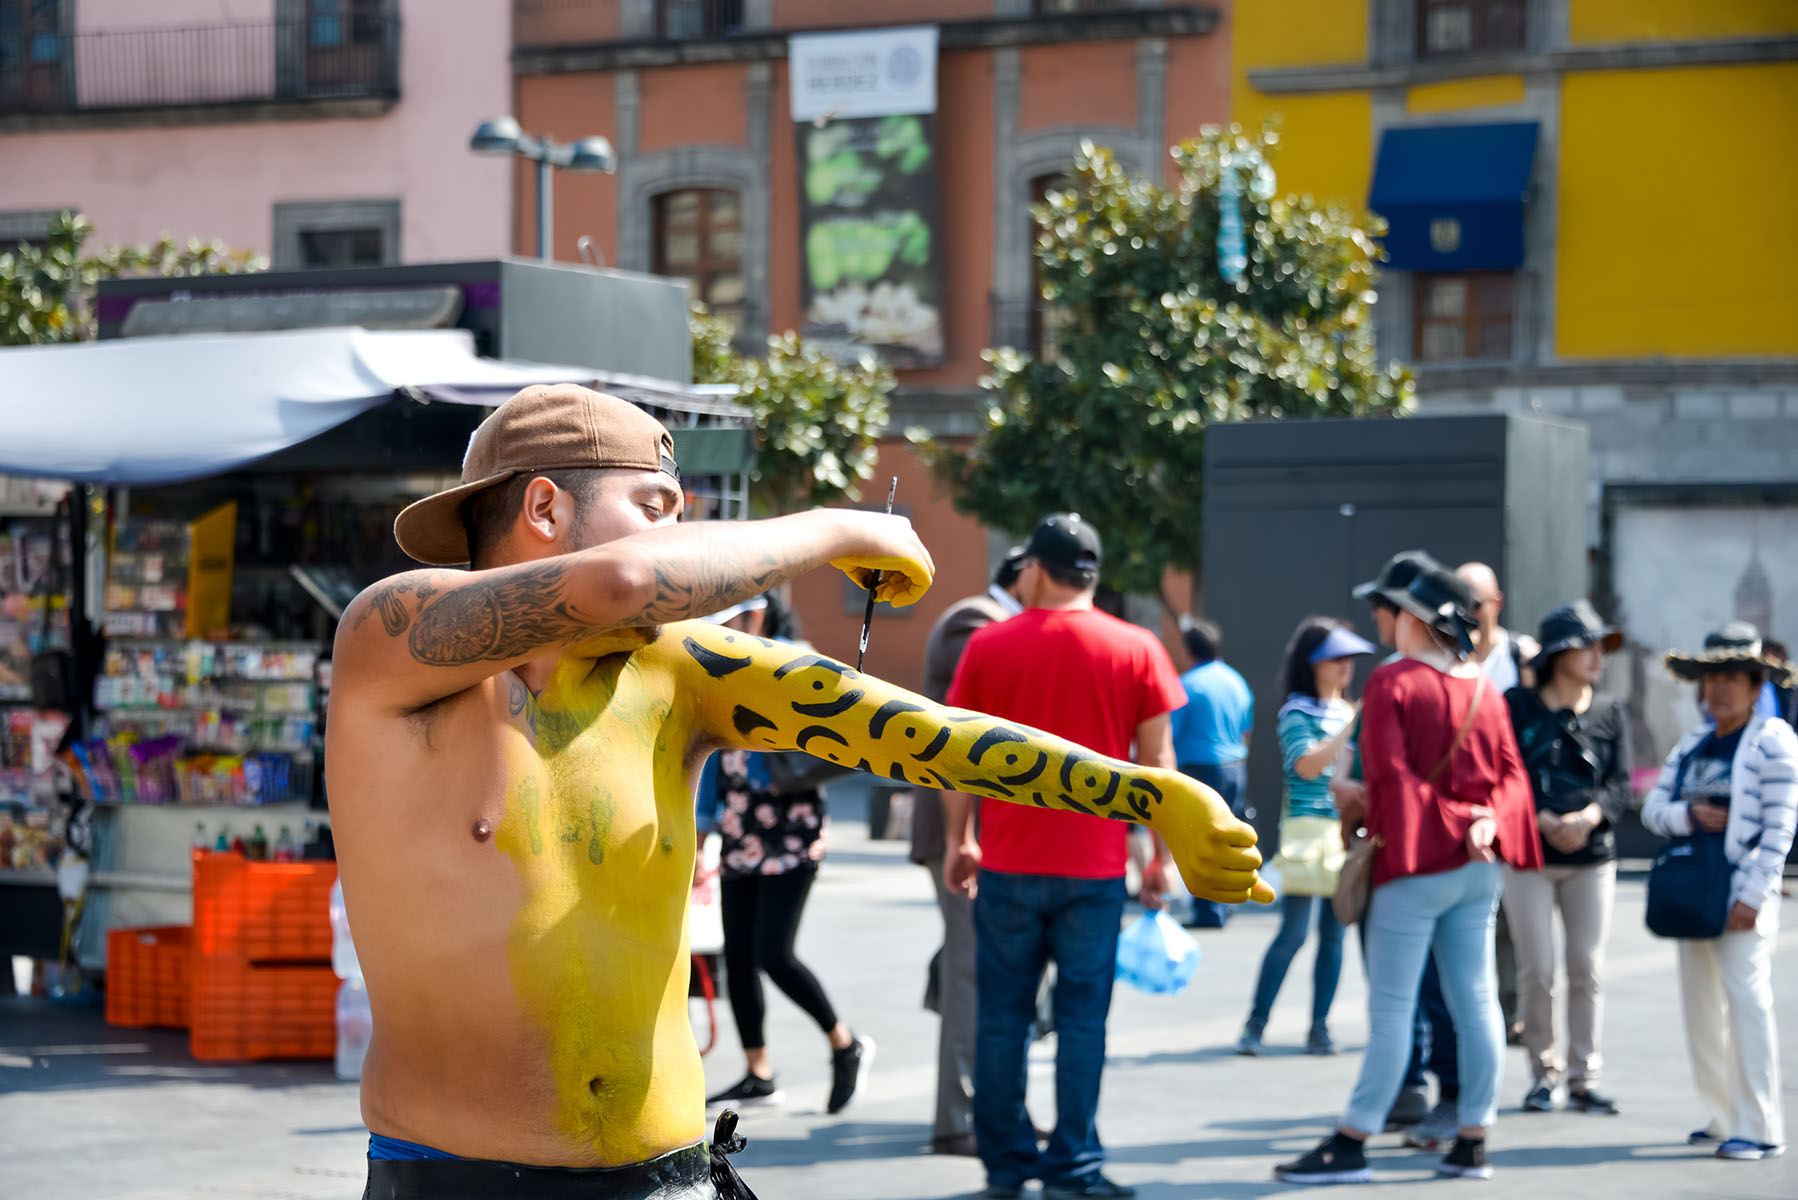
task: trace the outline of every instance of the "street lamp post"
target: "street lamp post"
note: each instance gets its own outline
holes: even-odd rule
[[[476,153],[524,158],[536,162],[537,236],[537,256],[547,261],[551,256],[553,170],[558,168],[581,173],[614,173],[617,165],[613,147],[606,138],[599,136],[586,137],[570,143],[557,143],[547,137],[535,137],[524,133],[514,118],[507,116],[483,122],[470,139],[470,149]]]

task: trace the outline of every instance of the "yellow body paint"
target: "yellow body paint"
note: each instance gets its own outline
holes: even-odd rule
[[[1147,824],[1162,834],[1193,893],[1218,900],[1272,899],[1254,875],[1253,831],[1232,816],[1215,792],[1182,775],[1105,758],[1039,731],[944,707],[815,654],[716,626],[689,621],[629,640],[609,656],[571,655],[560,664],[536,704],[534,740],[522,731],[508,752],[509,795],[494,843],[517,864],[526,898],[509,938],[511,976],[523,1009],[543,1033],[553,1071],[560,1129],[608,1163],[642,1161],[703,1137],[703,1076],[687,1013],[687,912],[695,844],[691,773],[701,751],[729,746],[764,751],[799,750],[912,784]]]
[[[494,844],[513,860],[525,885],[525,901],[508,938],[511,977],[523,1010],[543,1032],[554,1082],[558,1129],[608,1163],[642,1161],[703,1137],[704,1080],[687,1013],[688,962],[686,918],[694,855],[693,793],[682,762],[692,732],[673,719],[673,677],[648,654],[563,660],[536,703],[536,744],[522,734],[507,755],[512,784]]]

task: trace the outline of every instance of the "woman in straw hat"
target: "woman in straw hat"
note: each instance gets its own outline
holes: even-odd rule
[[[1672,750],[1642,811],[1643,825],[1662,836],[1683,837],[1700,830],[1724,835],[1726,856],[1732,867],[1728,928],[1719,938],[1679,940],[1679,965],[1688,1044],[1697,1089],[1709,1111],[1709,1120],[1687,1139],[1694,1145],[1716,1145],[1718,1157],[1749,1160],[1777,1157],[1785,1150],[1771,966],[1784,864],[1792,844],[1798,805],[1798,736],[1785,721],[1755,712],[1763,683],[1787,684],[1791,672],[1764,652],[1759,632],[1750,623],[1733,622],[1707,637],[1699,654],[1667,653],[1664,663],[1676,677],[1696,681],[1705,718]]]
[[[1366,829],[1374,841],[1371,896],[1364,917],[1370,1033],[1357,1083],[1336,1132],[1303,1157],[1275,1168],[1278,1179],[1305,1184],[1354,1183],[1372,1179],[1364,1150],[1367,1137],[1381,1131],[1406,1074],[1421,976],[1432,948],[1457,1036],[1460,1083],[1457,1137],[1436,1171],[1443,1176],[1489,1179],[1484,1136],[1494,1120],[1503,1067],[1504,1037],[1494,962],[1495,919],[1503,877],[1501,864],[1532,870],[1543,863],[1531,795],[1504,704],[1477,664],[1469,662],[1476,607],[1468,585],[1438,564],[1427,564],[1406,587],[1383,593],[1399,611],[1396,637],[1403,660],[1376,669],[1365,690],[1360,741],[1367,787]]]

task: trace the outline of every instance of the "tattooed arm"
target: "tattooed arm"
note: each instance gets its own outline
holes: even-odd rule
[[[334,657],[335,674],[362,697],[376,696],[390,710],[407,711],[440,700],[515,666],[623,631],[637,642],[655,625],[710,614],[829,563],[853,575],[882,571],[881,596],[903,605],[921,596],[933,577],[932,561],[904,518],[846,510],[816,510],[792,516],[753,522],[702,522],[653,528],[596,547],[546,559],[477,571],[429,570],[396,575],[368,589],[351,604],[340,623]]]
[[[713,745],[767,751],[797,750],[909,784],[1143,824],[1161,835],[1193,894],[1223,902],[1272,901],[1272,891],[1255,876],[1260,862],[1254,828],[1236,819],[1214,791],[1179,773],[1110,759],[1043,732],[975,713],[945,707],[824,657],[716,626],[688,623],[664,631],[666,652],[674,658],[700,737]]]

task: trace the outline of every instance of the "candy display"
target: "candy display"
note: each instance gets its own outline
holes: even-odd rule
[[[81,746],[82,785],[101,803],[176,804],[267,804],[310,798],[319,700],[315,679],[322,647],[313,643],[118,639],[109,644],[94,694],[106,736]]]

